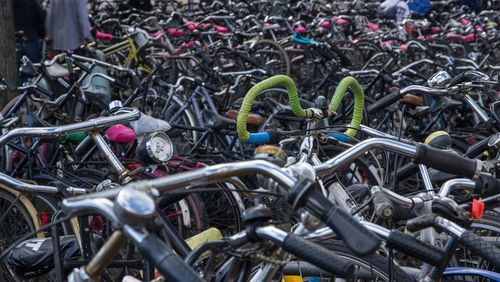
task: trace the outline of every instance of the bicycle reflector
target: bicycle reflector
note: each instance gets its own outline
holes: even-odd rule
[[[478,219],[482,218],[482,217],[484,210],[485,205],[482,201],[475,199],[473,199],[472,202],[471,214],[474,219]]]

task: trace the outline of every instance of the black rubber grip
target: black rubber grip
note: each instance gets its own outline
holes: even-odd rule
[[[477,168],[479,164],[477,160],[465,158],[452,151],[448,150],[443,150],[437,149],[427,145],[419,143],[417,146],[416,157],[415,155],[414,163],[419,164],[423,164],[441,171],[444,172],[462,176],[469,178],[473,178],[475,176]]]
[[[8,89],[8,90],[12,92],[16,90],[17,88],[16,83],[15,85],[12,81],[5,77],[1,76],[0,75],[0,80]]]
[[[432,227],[436,218],[436,215],[432,214],[426,214],[428,215],[424,215],[408,220],[405,227],[408,231],[412,232],[416,232],[422,229],[429,228],[427,227]]]
[[[469,147],[467,151],[464,156],[470,158],[475,158],[483,154],[484,151],[488,150],[489,147],[488,144],[490,138],[485,138],[485,139],[478,142]]]
[[[353,264],[345,260],[339,258],[334,252],[314,243],[292,234],[288,234],[282,245],[282,248],[289,253],[314,265],[332,274],[344,277],[345,278],[350,278],[353,276],[355,269]]]
[[[496,267],[500,267],[500,249],[499,249],[490,243],[484,240],[479,236],[470,231],[467,231],[462,234],[460,238],[460,242],[467,248],[484,259],[488,262]]]
[[[379,191],[374,192],[372,196],[373,196],[372,201],[374,207],[374,211],[377,216],[387,219],[392,217],[394,214],[394,208],[392,202],[383,191],[379,190]]]
[[[474,193],[479,194],[483,197],[487,197],[500,194],[500,179],[497,179],[496,176],[491,175],[487,174],[482,174],[479,178],[475,180],[475,188]]]
[[[337,207],[332,205],[330,209],[328,210],[326,218],[324,222],[338,235],[339,235],[349,248],[358,255],[365,256],[371,255],[379,248],[380,241],[377,237],[358,222],[349,214]]]
[[[397,170],[396,175],[396,179],[399,181],[403,180],[418,172],[419,170],[419,166],[414,163],[407,163],[402,167]]]
[[[77,155],[82,156],[91,150],[92,148],[95,144],[91,136],[86,136],[84,140],[76,147],[75,152]]]
[[[152,235],[148,235],[141,243],[137,245],[138,249],[145,259],[149,260],[160,273],[165,277],[167,281],[177,281],[181,282],[188,281],[203,281],[195,271],[178,256],[173,253],[161,240]]]
[[[452,78],[448,84],[448,87],[451,87],[457,85],[457,84],[462,82],[465,81],[466,78],[465,73],[460,73],[462,74],[459,74],[453,78]]]
[[[392,104],[396,102],[404,96],[398,91],[387,95],[378,100],[367,108],[368,114],[372,114],[384,109]]]
[[[309,190],[307,200],[305,204],[306,208],[325,223],[329,227],[341,238],[352,251],[359,255],[366,256],[373,254],[378,248],[380,241],[375,235],[358,222],[349,214],[337,207],[322,195],[322,193],[316,190]]]
[[[440,266],[445,254],[443,250],[431,245],[429,245],[415,238],[394,229],[389,235],[386,242],[387,246],[430,264],[436,266]]]
[[[269,135],[270,138],[269,139],[268,144],[278,144],[281,140],[281,135],[278,131],[274,130],[266,130],[266,131]]]

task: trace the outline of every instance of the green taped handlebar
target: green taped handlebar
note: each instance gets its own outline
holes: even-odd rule
[[[259,94],[268,89],[280,86],[284,86],[287,90],[289,98],[289,102],[295,115],[300,118],[307,118],[313,115],[302,108],[300,104],[296,86],[293,80],[289,77],[285,75],[276,75],[260,82],[255,85],[249,90],[245,96],[237,118],[237,131],[239,139],[246,142],[250,137],[250,134],[247,129],[247,117],[251,110],[253,102]]]
[[[342,79],[337,87],[329,105],[329,109],[336,112],[340,106],[345,94],[350,87],[354,94],[354,105],[353,116],[351,121],[350,128],[344,134],[350,137],[354,137],[359,129],[363,115],[364,101],[364,92],[361,86],[357,80],[353,77],[349,76]]]

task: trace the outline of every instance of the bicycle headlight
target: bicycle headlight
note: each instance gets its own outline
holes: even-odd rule
[[[137,151],[138,158],[143,161],[147,163],[162,163],[168,161],[172,157],[173,153],[173,145],[171,140],[168,135],[162,132],[156,132],[145,136],[139,145]]]
[[[444,71],[439,71],[433,75],[428,79],[427,84],[431,87],[441,88],[446,86],[452,79],[452,78],[448,72]]]

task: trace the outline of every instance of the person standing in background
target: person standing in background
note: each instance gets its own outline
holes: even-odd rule
[[[130,6],[130,7],[144,11],[152,11],[153,9],[153,7],[150,0],[129,0],[128,2],[128,6]]]
[[[42,61],[42,41],[45,36],[45,20],[46,14],[39,4],[36,0],[12,0],[13,13],[16,32],[23,32],[23,41],[19,43],[17,54],[18,60],[23,56],[27,56],[31,61],[36,63]]]
[[[88,19],[87,0],[52,0],[49,9],[46,23],[47,35],[48,39],[51,41],[53,50],[63,51],[70,50],[76,50],[82,45],[91,40],[90,24]]]
[[[400,23],[410,15],[408,4],[404,1],[400,0],[386,0],[380,4],[378,11],[378,16],[382,18],[397,21],[395,22]]]

